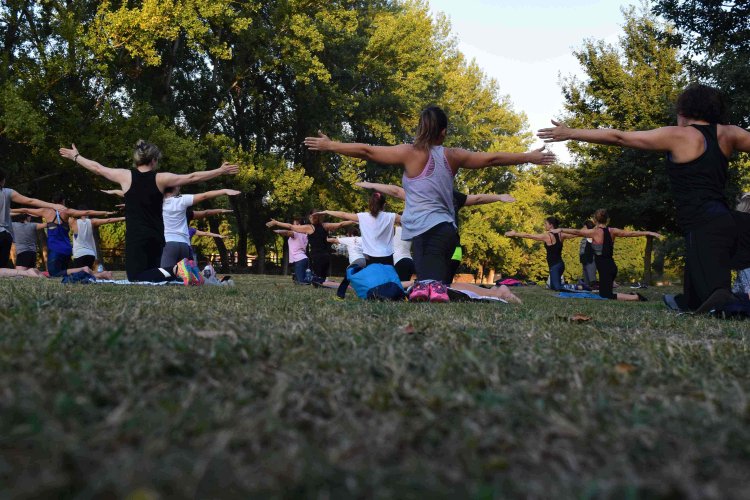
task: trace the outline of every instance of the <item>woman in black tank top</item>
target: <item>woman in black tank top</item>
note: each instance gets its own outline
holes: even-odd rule
[[[605,209],[598,209],[593,216],[597,225],[591,229],[587,228],[582,229],[562,228],[556,230],[563,234],[591,238],[594,252],[594,259],[599,276],[599,295],[604,298],[627,301],[644,301],[647,299],[638,293],[632,294],[614,293],[613,288],[618,269],[613,257],[614,237],[640,237],[649,236],[661,238],[659,233],[647,231],[630,231],[608,227],[609,216]]]
[[[162,215],[163,191],[168,187],[175,187],[209,180],[221,175],[235,175],[239,170],[237,166],[227,163],[216,169],[181,175],[164,172],[156,172],[162,154],[158,147],[140,139],[135,147],[134,156],[135,169],[126,169],[108,168],[95,161],[82,157],[74,144],[71,149],[60,148],[59,153],[65,158],[72,160],[90,171],[120,185],[126,201],[125,213],[126,217],[126,270],[129,281],[165,281],[174,279],[174,269],[163,269],[159,268],[161,254],[164,243],[164,231]]]
[[[727,160],[735,151],[750,152],[750,132],[739,127],[726,125],[726,108],[721,92],[705,85],[692,84],[677,99],[677,126],[637,132],[625,132],[613,129],[590,130],[569,128],[553,120],[554,127],[540,130],[538,136],[548,142],[572,140],[666,152],[667,156],[667,169],[677,213],[677,220],[685,233],[686,259],[683,295],[664,297],[665,303],[672,309],[708,312],[713,309],[718,309],[737,300],[731,293],[731,270],[750,266],[750,214],[741,214],[730,210],[724,196],[727,177]]]
[[[350,221],[344,221],[336,223],[325,222],[325,216],[318,213],[320,210],[314,209],[309,215],[309,224],[292,224],[280,222],[274,219],[265,224],[270,228],[275,227],[309,235],[308,236],[310,267],[313,273],[313,284],[319,285],[326,281],[329,272],[331,251],[330,246],[327,240],[329,236],[329,231],[334,231],[347,226],[356,224],[356,222]]]
[[[547,217],[544,222],[545,233],[539,234],[522,233],[514,231],[507,231],[504,236],[523,238],[544,242],[546,253],[546,257],[549,269],[549,287],[553,290],[563,290],[562,277],[565,270],[565,265],[562,258],[563,240],[574,237],[565,234],[553,233],[552,230],[556,229],[559,225],[559,220],[555,217]]]

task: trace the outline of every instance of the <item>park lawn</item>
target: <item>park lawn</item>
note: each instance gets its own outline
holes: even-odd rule
[[[0,279],[0,497],[236,497],[259,496],[329,497],[517,497],[540,498],[663,497],[750,498],[750,359],[748,323],[677,315],[666,311],[660,300],[661,289],[646,289],[648,304],[560,299],[535,286],[518,290],[526,305],[367,303],[350,296],[343,302],[334,300],[332,291],[293,286],[287,277],[238,277],[236,287],[120,287],[109,285],[64,285],[49,281]],[[567,319],[577,312],[594,318],[578,324]]]

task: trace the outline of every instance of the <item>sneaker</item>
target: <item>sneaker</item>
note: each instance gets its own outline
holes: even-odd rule
[[[679,305],[677,303],[674,294],[664,294],[663,297],[663,302],[670,310],[678,312],[683,312]]]
[[[409,297],[409,301],[414,302],[426,302],[430,300],[430,286],[427,284],[418,281],[413,284]]]
[[[443,283],[439,282],[433,282],[428,285],[429,286],[430,294],[429,301],[433,303],[445,303],[450,302],[448,294],[447,287]]]
[[[177,265],[176,273],[177,277],[183,280],[183,284],[186,286],[194,284],[195,279],[193,275],[192,269],[189,263],[188,259],[182,259]]]
[[[194,283],[192,284],[199,285],[203,285],[205,280],[203,275],[200,270],[197,264],[193,260],[189,260],[190,269],[194,279]]]

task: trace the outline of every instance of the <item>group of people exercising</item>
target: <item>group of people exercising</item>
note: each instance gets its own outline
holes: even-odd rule
[[[413,270],[404,262],[401,276],[415,274],[409,296],[412,301],[448,302],[446,286],[452,282],[460,255],[457,212],[464,205],[513,200],[506,195],[464,195],[454,190],[454,178],[460,169],[475,169],[531,163],[545,165],[553,163],[556,157],[543,147],[526,153],[476,152],[442,146],[448,133],[448,118],[440,108],[431,105],[421,113],[414,142],[409,144],[382,146],[334,141],[322,133],[303,142],[312,151],[333,153],[404,169],[400,187],[360,183],[361,187],[374,189],[367,211],[356,213],[322,210],[311,213],[308,225],[299,220],[289,224],[272,220],[268,224],[290,237],[290,258],[298,280],[304,281],[307,268],[305,246],[310,245],[309,266],[316,281],[328,278],[330,232],[357,223],[361,232],[361,253],[349,253],[366,264],[383,263],[396,266],[405,259],[409,245]],[[685,235],[686,255],[683,294],[665,297],[666,304],[676,310],[705,312],[742,299],[732,293],[731,271],[750,268],[750,215],[730,208],[725,196],[729,159],[735,151],[750,152],[750,131],[726,124],[726,107],[719,90],[693,83],[677,99],[677,125],[645,131],[627,132],[611,129],[573,129],[553,120],[552,127],[539,130],[537,135],[547,143],[571,140],[664,152],[678,221]],[[237,173],[238,166],[225,163],[217,169],[181,175],[156,171],[161,154],[157,146],[139,140],[134,155],[135,169],[109,168],[82,156],[75,147],[59,149],[61,156],[120,186],[125,201],[126,243],[126,272],[130,281],[160,281],[180,278],[192,283],[190,275],[184,211],[198,201],[216,196],[238,194],[232,189],[179,197],[179,187]],[[523,237],[545,242],[552,288],[559,288],[564,266],[560,255],[563,241],[573,236],[590,239],[602,297],[621,300],[640,300],[638,295],[614,293],[612,288],[617,271],[613,258],[613,242],[618,237],[661,236],[652,232],[630,231],[609,227],[607,211],[599,209],[590,225],[581,229],[561,228],[554,218],[546,219],[544,234],[505,233],[510,237]],[[85,239],[94,225],[108,223],[113,219],[88,219],[111,213],[67,209],[62,198],[53,203],[27,198],[4,186],[4,177],[0,182],[0,264],[5,267],[9,245],[15,232],[10,221],[10,202],[36,207],[22,213],[43,215],[52,234],[52,262],[65,261],[68,224],[73,224]],[[386,194],[405,200],[403,214],[384,211]],[[339,223],[325,222],[326,215],[342,219]],[[507,296],[506,290],[492,291]],[[396,260],[397,247],[402,252]]]

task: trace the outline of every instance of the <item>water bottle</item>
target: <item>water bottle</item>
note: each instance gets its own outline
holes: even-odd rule
[[[104,271],[103,265],[100,263],[97,268],[97,272],[101,273],[102,272]]]
[[[312,269],[307,268],[305,272],[305,282],[308,283],[312,282],[313,274],[311,270]]]

